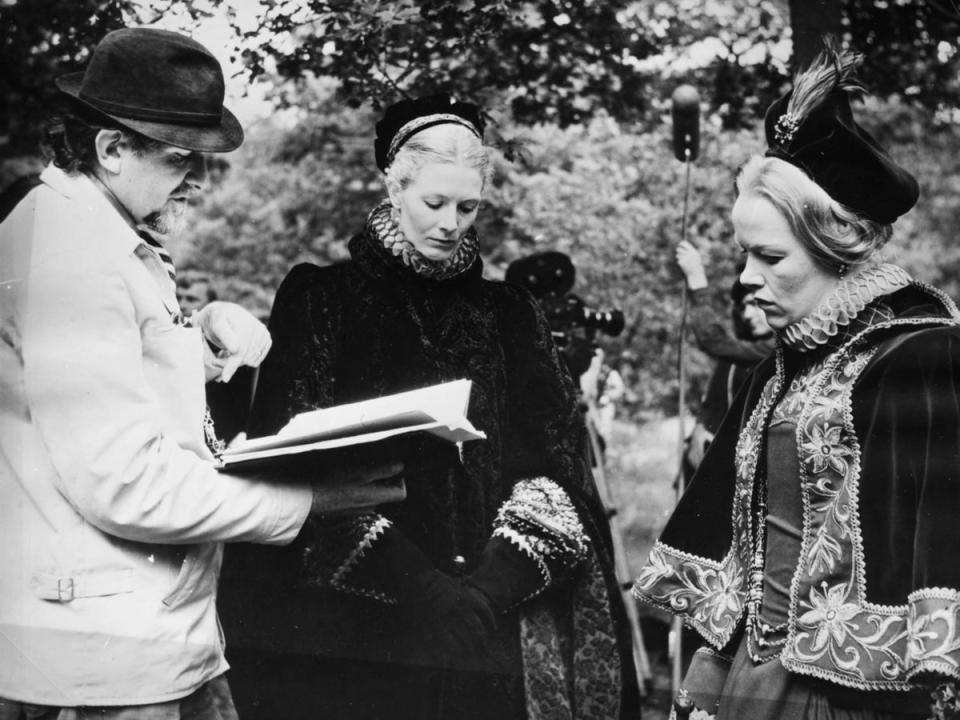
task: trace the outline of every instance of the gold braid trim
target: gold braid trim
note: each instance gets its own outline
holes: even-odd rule
[[[348,576],[374,544],[393,523],[378,513],[364,513],[359,515],[334,520],[326,519],[314,526],[313,541],[305,550],[305,566],[308,584],[315,587],[331,587],[339,591],[370,598],[389,604],[397,604],[397,599],[377,590],[349,584]]]
[[[558,484],[546,477],[521,480],[514,487],[510,497],[501,507],[497,515],[493,535],[506,539],[537,564],[545,584],[521,602],[534,597],[552,584],[554,580],[567,575],[585,560],[589,553],[589,539],[568,495]]]

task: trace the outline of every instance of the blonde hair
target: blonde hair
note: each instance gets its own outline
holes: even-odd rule
[[[787,221],[793,232],[814,259],[827,268],[836,269],[839,265],[857,266],[871,261],[892,235],[892,226],[867,219],[832,198],[800,169],[785,161],[774,157],[754,156],[741,168],[736,180],[737,194],[760,197],[770,202]]]
[[[492,167],[488,152],[481,139],[467,128],[454,123],[444,123],[427,128],[417,133],[404,143],[397,152],[393,161],[385,171],[385,183],[391,192],[405,189],[414,179],[425,165],[431,163],[438,163],[459,165],[476,169],[481,175],[484,188],[492,175]]]

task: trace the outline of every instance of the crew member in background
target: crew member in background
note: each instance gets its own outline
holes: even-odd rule
[[[775,338],[762,310],[755,304],[753,294],[742,285],[739,280],[735,280],[729,293],[732,304],[730,321],[723,317],[710,303],[708,283],[701,254],[691,242],[683,241],[678,246],[676,253],[677,262],[683,273],[689,290],[690,306],[688,318],[699,348],[715,360],[716,364],[705,389],[699,416],[688,438],[684,461],[684,471],[689,478],[697,467],[734,397],[754,365],[772,352],[775,346]]]

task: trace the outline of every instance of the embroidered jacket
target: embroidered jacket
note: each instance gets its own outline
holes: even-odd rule
[[[741,392],[635,584],[635,596],[681,616],[716,648],[734,644],[747,614],[755,518],[755,491],[763,479],[766,428],[772,411],[789,387],[794,398],[803,517],[801,553],[791,583],[786,643],[778,658],[788,670],[864,690],[908,690],[919,673],[933,673],[960,679],[960,566],[949,551],[960,542],[960,321],[955,304],[939,291],[908,280],[894,265],[881,268],[904,277],[881,294],[870,293],[838,323],[818,329],[812,342],[808,331],[793,339],[803,353],[780,342],[775,356],[759,366],[747,391]]]

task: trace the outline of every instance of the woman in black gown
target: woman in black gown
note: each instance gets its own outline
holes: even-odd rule
[[[251,436],[275,432],[296,413],[463,378],[473,381],[468,417],[488,438],[456,448],[411,441],[401,450],[409,496],[403,504],[368,514],[314,521],[292,546],[272,552],[251,546],[232,553],[225,563],[221,599],[236,704],[244,720],[282,718],[598,718],[637,717],[637,691],[623,609],[613,572],[605,518],[584,459],[584,433],[573,389],[536,302],[520,287],[484,279],[474,224],[490,172],[480,113],[475,106],[436,96],[392,105],[377,127],[376,155],[390,197],[372,210],[362,231],[350,241],[351,261],[331,267],[296,266],[278,291],[269,326],[275,345],[261,371],[252,411]]]

